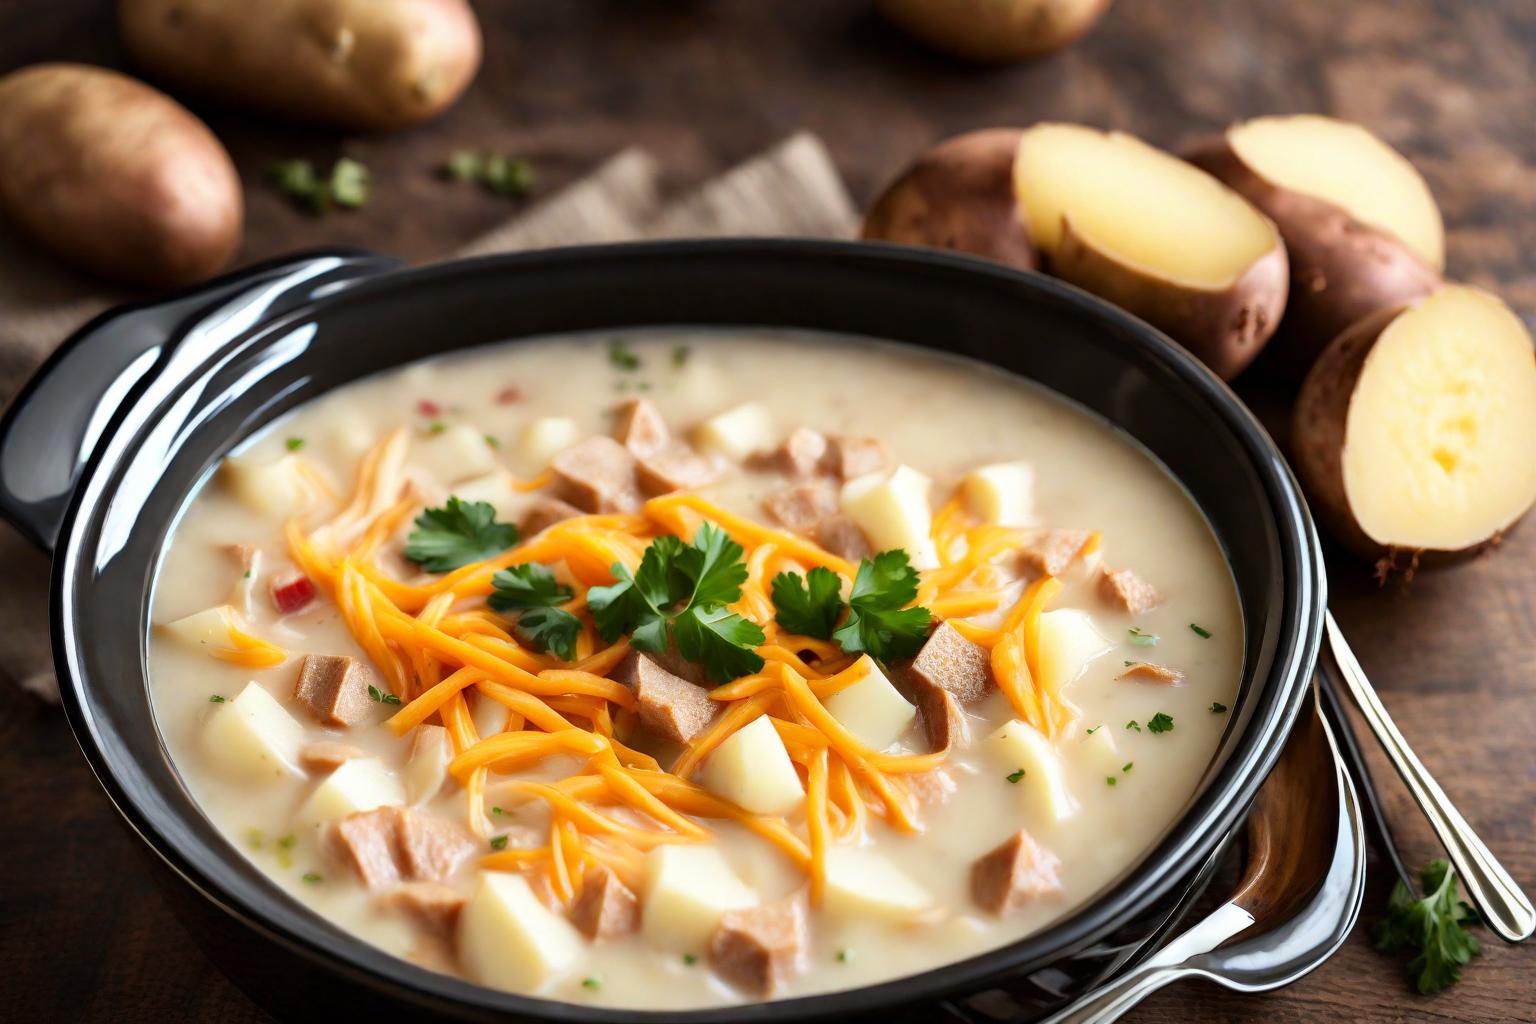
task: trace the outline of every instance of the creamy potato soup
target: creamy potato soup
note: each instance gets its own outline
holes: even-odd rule
[[[1046,392],[972,363],[887,344],[767,331],[653,331],[495,346],[374,377],[304,406],[228,459],[186,509],[165,555],[153,600],[150,674],[160,727],[184,782],[234,847],[315,912],[396,956],[489,986],[576,1002],[640,1008],[694,1007],[850,988],[932,968],[1009,943],[1067,914],[1133,865],[1178,816],[1211,761],[1239,680],[1244,635],[1231,574],[1205,520],[1167,473],[1124,436]]]

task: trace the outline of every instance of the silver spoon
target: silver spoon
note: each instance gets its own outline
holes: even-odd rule
[[[1477,835],[1407,743],[1372,686],[1330,612],[1325,614],[1325,626],[1331,653],[1350,692],[1365,719],[1440,840],[1467,891],[1468,898],[1486,924],[1506,942],[1521,942],[1536,932],[1536,910],[1521,889]]]
[[[1185,978],[1202,978],[1241,992],[1259,992],[1285,986],[1314,969],[1338,949],[1356,922],[1364,896],[1365,852],[1362,822],[1355,789],[1340,760],[1332,732],[1318,713],[1299,724],[1278,766],[1259,794],[1249,826],[1249,862],[1242,883],[1227,902],[1137,967],[1047,1019],[1043,1024],[1109,1024],[1159,988]],[[1223,945],[1244,931],[1252,933],[1241,941]],[[1318,842],[1332,827],[1333,843]]]

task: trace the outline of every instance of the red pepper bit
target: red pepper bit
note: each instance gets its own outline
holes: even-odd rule
[[[435,417],[441,415],[442,411],[442,407],[437,403],[428,399],[422,399],[417,404],[417,411],[421,416]]]
[[[316,591],[313,582],[302,573],[296,571],[274,579],[270,586],[272,601],[278,612],[285,615],[294,613],[306,607],[315,599]]]
[[[498,393],[495,398],[496,403],[502,405],[507,405],[516,403],[520,401],[524,398],[524,394],[521,389],[515,386],[507,386]]]

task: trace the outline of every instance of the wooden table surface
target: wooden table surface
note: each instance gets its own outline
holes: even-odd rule
[[[395,137],[347,138],[198,107],[228,144],[247,179],[248,227],[242,262],[321,243],[357,244],[419,260],[449,252],[516,210],[501,199],[434,181],[431,171],[456,146],[505,150],[533,158],[545,193],[629,143],[646,147],[663,162],[669,185],[684,188],[804,126],[825,140],[860,203],[922,146],[958,130],[1051,117],[1125,129],[1173,146],[1239,117],[1271,112],[1322,111],[1362,121],[1410,156],[1426,175],[1447,219],[1450,274],[1500,291],[1530,324],[1536,308],[1536,8],[1529,0],[1121,0],[1095,32],[1070,51],[1013,68],[978,71],[923,52],[884,26],[861,0],[772,3],[750,0],[481,0],[487,61],[469,95],[442,120]],[[267,1020],[210,966],[161,904],[56,710],[0,685],[0,1018],[31,1021]],[[1491,556],[1381,591],[1363,567],[1338,558],[1332,565],[1333,608],[1407,736],[1516,878],[1536,888],[1536,669],[1536,529],[1527,525]],[[1255,998],[1192,983],[1153,997],[1132,1016],[1139,1021],[1536,1021],[1536,947],[1510,948],[1485,935],[1486,953],[1452,992],[1430,999],[1411,994],[1399,961],[1372,952],[1363,926],[1334,960],[1286,991]],[[125,66],[106,1],[0,0],[0,73],[36,60],[75,59]],[[259,168],[272,158],[347,154],[366,162],[378,182],[369,208],[316,221],[294,211],[261,186]],[[1430,833],[1381,761],[1377,770],[1408,854],[1416,863],[1436,853]],[[1366,920],[1383,905],[1390,879],[1374,871]]]

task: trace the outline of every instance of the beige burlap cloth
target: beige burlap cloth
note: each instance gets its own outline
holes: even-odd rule
[[[837,172],[820,140],[802,132],[678,198],[667,200],[661,194],[657,161],[643,151],[626,149],[581,179],[492,230],[453,255],[477,255],[556,246],[656,238],[747,236],[851,237],[857,216]],[[132,296],[63,268],[0,227],[0,404],[6,403],[52,348],[92,316]],[[44,699],[58,700],[49,647],[47,604],[48,560],[0,523],[0,563],[8,580],[0,595],[0,674]]]

